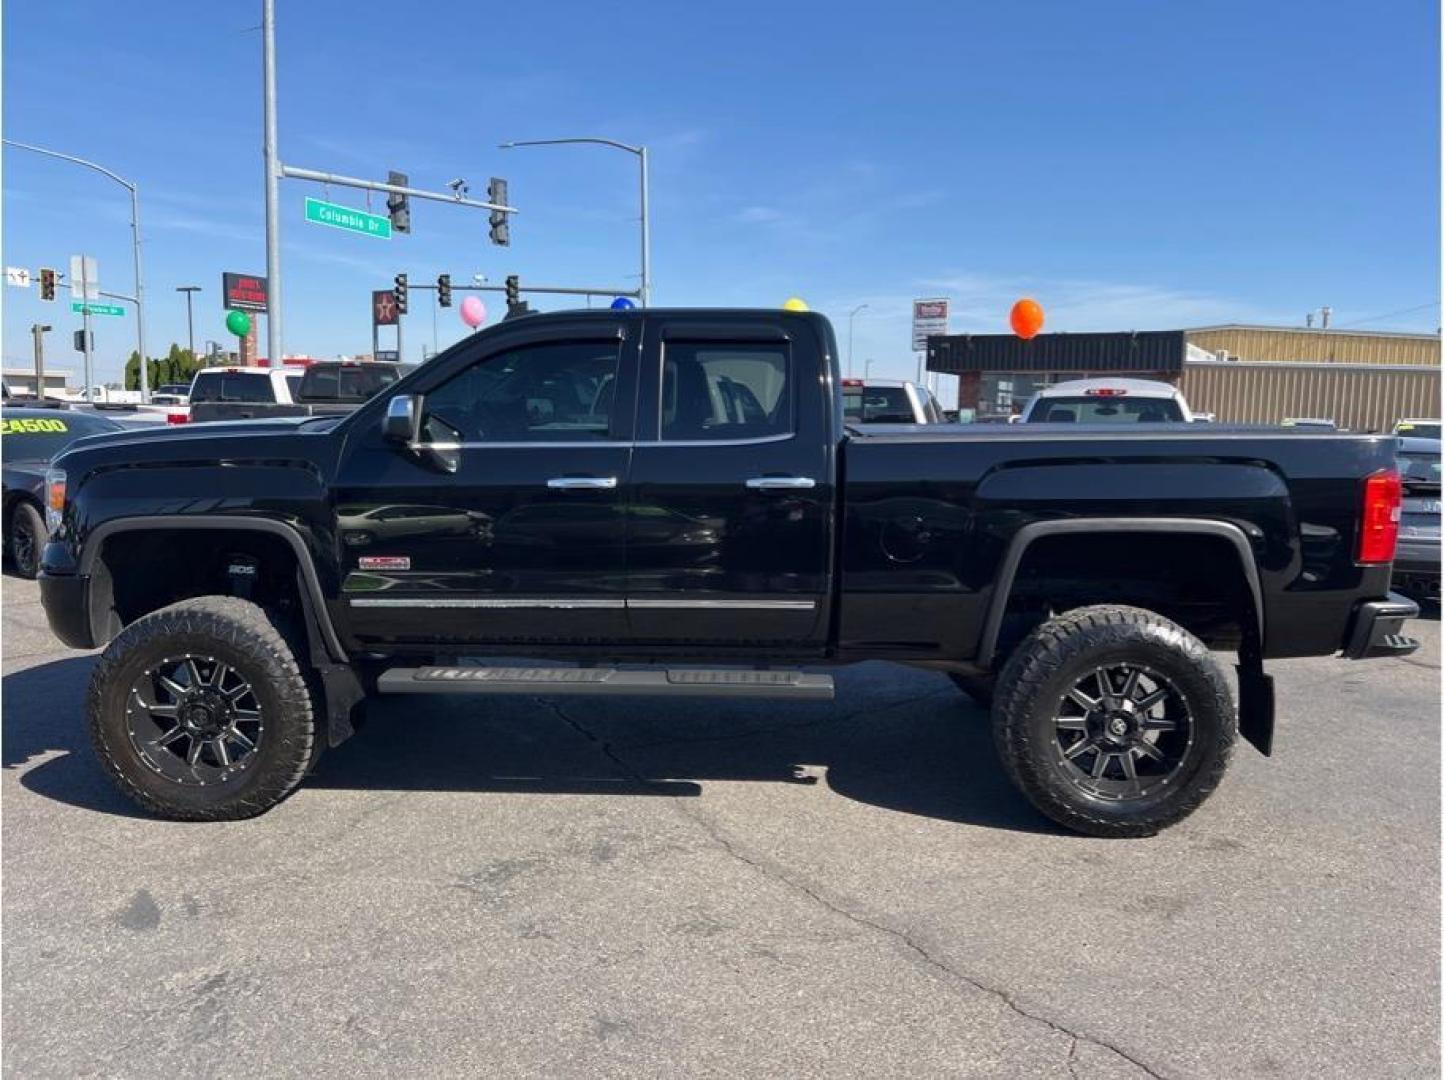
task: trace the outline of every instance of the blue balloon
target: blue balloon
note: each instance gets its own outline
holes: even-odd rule
[[[615,310],[627,310],[632,309],[636,306],[631,299],[624,297],[617,297],[610,303],[610,309]]]

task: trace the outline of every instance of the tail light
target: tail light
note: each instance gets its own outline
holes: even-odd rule
[[[184,412],[168,412],[166,416],[166,423],[169,425],[176,425],[185,424],[190,422],[190,417],[188,413]]]
[[[1105,397],[1126,396],[1128,390],[1119,388],[1093,388],[1085,390],[1085,396]]]
[[[1395,469],[1385,469],[1372,474],[1364,480],[1357,562],[1363,564],[1389,563],[1394,559],[1400,526],[1402,491],[1400,474]]]
[[[64,470],[52,468],[45,473],[45,519],[47,531],[53,533],[60,524],[66,497],[66,474]]]

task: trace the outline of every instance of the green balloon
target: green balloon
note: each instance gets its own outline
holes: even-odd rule
[[[245,337],[251,330],[251,319],[245,312],[237,310],[227,312],[226,321],[226,328],[237,337]]]

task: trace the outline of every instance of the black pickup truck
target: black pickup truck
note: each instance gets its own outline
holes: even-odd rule
[[[210,424],[156,438],[125,434],[85,439],[53,464],[47,495],[51,534],[42,556],[41,596],[54,633],[74,648],[106,647],[88,691],[89,730],[106,770],[144,808],[175,819],[229,819],[260,813],[292,792],[323,750],[349,737],[371,694],[731,696],[785,700],[830,699],[835,665],[880,658],[949,674],[968,695],[990,702],[1000,760],[1040,811],[1076,831],[1107,836],[1146,836],[1189,815],[1220,782],[1237,732],[1268,754],[1275,720],[1266,658],[1339,654],[1359,658],[1408,654],[1418,646],[1401,632],[1417,607],[1388,591],[1401,499],[1394,438],[1192,425],[877,426],[846,428],[833,328],[816,313],[658,309],[529,315],[468,338],[344,417]],[[1238,700],[1221,664],[1213,651],[1236,652]]]

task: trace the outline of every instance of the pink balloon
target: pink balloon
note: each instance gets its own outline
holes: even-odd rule
[[[463,299],[459,309],[462,320],[470,327],[474,329],[478,327],[486,320],[486,308],[479,298],[470,296]]]

